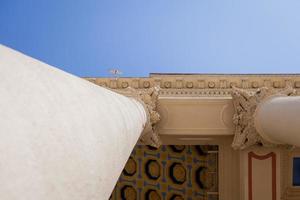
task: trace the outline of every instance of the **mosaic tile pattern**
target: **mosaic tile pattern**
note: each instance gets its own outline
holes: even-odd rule
[[[147,146],[137,145],[133,151],[126,165],[110,198],[112,200],[198,200],[218,200],[218,178],[217,169],[218,151],[218,146],[204,145],[191,146],[177,145],[172,145],[168,146],[164,145],[157,149],[152,147]]]

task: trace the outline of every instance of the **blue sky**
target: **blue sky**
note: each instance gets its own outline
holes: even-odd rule
[[[161,0],[31,0],[0,0],[0,43],[18,50],[33,57],[71,73],[80,76],[109,76],[109,69],[116,68],[123,72],[122,76],[148,76],[149,72],[216,73],[300,73],[300,0],[294,0]]]

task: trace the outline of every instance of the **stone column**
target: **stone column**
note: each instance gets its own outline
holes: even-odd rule
[[[158,144],[157,136],[152,137],[154,123],[150,119],[151,114],[155,113],[154,107],[149,106],[149,102],[143,102],[144,98],[155,98],[154,92],[139,94],[134,98],[129,98],[106,89],[52,67],[46,64],[0,45],[0,184],[0,200],[7,200],[52,200],[56,199],[73,200],[107,200],[111,193],[124,166],[133,148],[137,142],[143,130],[147,127],[143,135],[145,143],[150,139]]]
[[[296,146],[300,147],[300,96],[274,96],[262,102],[257,108],[254,117],[254,125],[261,137],[270,142],[274,144],[287,144]]]

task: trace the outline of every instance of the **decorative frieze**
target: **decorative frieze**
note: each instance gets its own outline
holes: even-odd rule
[[[296,81],[295,84],[295,88],[300,88],[300,81]]]
[[[177,75],[167,75],[153,75],[149,77],[143,78],[127,78],[123,77],[115,78],[85,78],[88,80],[98,85],[105,86],[114,89],[124,89],[130,87],[137,89],[146,89],[155,86],[159,86],[163,89],[216,89],[220,90],[225,89],[229,89],[235,87],[246,89],[255,89],[261,87],[265,87],[277,89],[283,88],[287,85],[291,85],[295,88],[300,88],[300,75]]]

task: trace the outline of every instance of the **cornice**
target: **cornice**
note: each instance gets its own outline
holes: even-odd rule
[[[248,90],[255,90],[262,87],[267,87],[276,90],[282,89],[289,85],[296,89],[298,94],[300,93],[300,74],[274,75],[268,75],[262,74],[252,75],[222,75],[206,74],[202,75],[196,74],[187,75],[181,74],[165,75],[155,74],[150,77],[136,78],[127,78],[123,77],[115,78],[84,78],[87,80],[98,85],[117,90],[122,90],[130,87],[136,89],[147,89],[156,86],[158,86],[162,89],[159,91],[160,97],[167,96],[176,96],[207,97],[229,97],[233,87],[236,87]]]
[[[222,126],[219,124],[211,123],[213,120],[227,118],[232,122],[231,116],[234,112],[234,101],[232,95],[234,88],[240,88],[244,93],[255,94],[261,88],[267,88],[272,92],[277,93],[283,90],[289,86],[295,91],[294,95],[300,95],[300,75],[296,74],[292,75],[199,75],[195,74],[189,75],[178,74],[174,75],[151,75],[151,77],[135,78],[127,78],[123,77],[117,78],[84,78],[97,85],[102,86],[129,97],[134,97],[132,90],[136,93],[143,92],[141,94],[154,87],[159,87],[157,98],[158,112],[162,119],[157,125],[152,124],[152,132],[156,135],[165,136],[172,135],[189,134],[195,136],[201,136],[222,135],[238,133],[238,130],[234,131],[231,127]],[[194,120],[191,120],[177,123],[178,116],[189,114],[184,109],[190,109],[192,101],[198,103],[193,105],[193,109],[199,113],[199,119],[207,119],[209,124],[214,124],[213,126],[203,125],[210,130],[203,131],[203,127],[199,127]],[[172,121],[176,121],[181,133],[171,130],[166,124]],[[251,143],[244,145],[243,140],[238,139],[236,143],[241,143],[233,146],[237,149],[244,148],[251,145]],[[262,143],[268,146],[267,142],[261,139],[261,137],[256,135],[252,144]],[[224,106],[216,108],[209,100],[220,102]],[[160,144],[155,142],[150,142],[154,147]],[[240,124],[234,122],[235,128],[240,127]],[[250,123],[249,130],[253,127],[253,123]],[[172,116],[167,113],[172,109]],[[208,120],[207,111],[211,114]],[[175,105],[176,109],[174,109],[174,102],[180,103]],[[254,113],[249,113],[249,117],[252,117]],[[224,113],[223,108],[228,108]],[[225,130],[220,131],[221,127]],[[157,111],[155,106],[154,111]],[[149,136],[150,134],[144,134]]]

